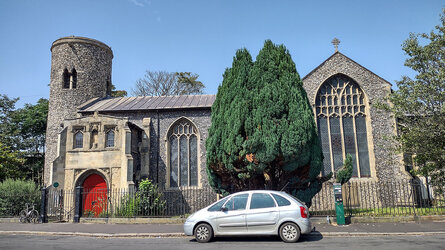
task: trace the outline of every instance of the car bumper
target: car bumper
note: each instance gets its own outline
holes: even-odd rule
[[[193,234],[193,229],[195,224],[194,222],[190,222],[186,221],[184,224],[184,231],[185,235],[190,236],[194,235]]]
[[[299,223],[301,231],[301,234],[307,234],[311,232],[312,230],[312,225],[310,220],[308,219],[303,219],[299,221],[301,223]]]

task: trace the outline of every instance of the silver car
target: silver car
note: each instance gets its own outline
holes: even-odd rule
[[[194,235],[198,242],[209,242],[214,236],[263,235],[279,235],[284,242],[297,242],[301,234],[311,233],[311,224],[308,209],[302,202],[287,193],[267,190],[257,190],[255,191],[245,191],[232,194],[214,203],[209,206],[194,213],[188,217],[184,225],[184,231],[186,235]]]

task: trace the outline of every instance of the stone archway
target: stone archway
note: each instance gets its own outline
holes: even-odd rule
[[[98,217],[102,214],[107,211],[108,196],[107,193],[107,184],[104,178],[100,175],[96,173],[92,173],[85,178],[82,184],[82,190],[83,188],[82,197],[82,204],[83,216],[92,217]]]

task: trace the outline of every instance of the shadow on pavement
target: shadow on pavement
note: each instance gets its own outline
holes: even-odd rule
[[[213,238],[211,242],[282,242],[282,240],[277,236],[219,236],[221,237],[217,237]],[[301,236],[297,243],[298,245],[298,242],[308,242],[319,241],[323,239],[323,237],[321,233],[317,231],[316,232],[309,235],[301,235]],[[191,239],[190,242],[198,242],[194,239]]]

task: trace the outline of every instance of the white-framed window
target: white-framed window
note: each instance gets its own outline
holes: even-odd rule
[[[324,157],[322,174],[325,175],[337,170],[341,167],[347,154],[351,154],[353,161],[353,177],[371,177],[370,167],[366,118],[366,110],[367,106],[364,94],[359,85],[351,78],[341,74],[333,76],[324,82],[317,93],[315,105],[318,130],[321,142]]]
[[[194,186],[198,186],[198,133],[196,127],[189,121],[185,119],[182,119],[173,125],[168,133],[168,150],[169,162],[168,160],[169,168],[168,176],[169,182],[169,187]]]

